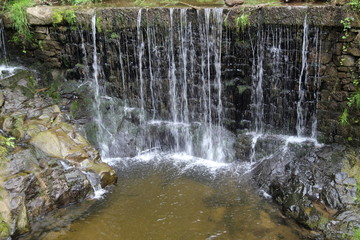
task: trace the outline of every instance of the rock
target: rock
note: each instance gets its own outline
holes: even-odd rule
[[[355,226],[360,220],[357,213],[358,209],[356,201],[357,195],[357,185],[358,169],[356,164],[350,164],[349,161],[356,162],[359,154],[343,147],[329,146],[318,148],[309,144],[297,144],[288,144],[282,155],[277,153],[277,157],[271,157],[259,164],[253,171],[253,176],[257,183],[264,191],[268,192],[277,203],[281,205],[284,212],[303,225],[311,229],[322,231],[324,235],[333,237],[325,239],[339,239],[342,234],[351,234],[351,226]],[[345,225],[331,224],[329,219],[337,219],[339,223],[344,222],[341,218],[342,214],[335,217],[337,213],[345,212],[344,210],[348,211],[347,216],[353,216],[352,218],[348,217],[348,221]],[[257,143],[262,144],[261,151],[274,144],[262,140]]]
[[[16,223],[16,230],[15,234],[17,235],[21,235],[30,231],[30,226],[27,214],[26,206],[24,205],[23,205],[18,216]]]
[[[348,53],[352,55],[352,56],[359,57],[360,57],[360,50],[359,46],[353,46],[348,49]]]
[[[18,151],[17,152],[13,154],[8,156],[9,163],[8,170],[10,174],[14,175],[20,173],[31,172],[39,169],[39,163],[35,155],[35,154],[34,150],[29,148],[30,149],[25,149]]]
[[[244,0],[225,0],[225,4],[229,7],[239,6],[243,4],[244,4]]]
[[[351,67],[355,65],[355,60],[353,56],[347,55],[342,55],[337,58],[339,66]]]
[[[0,109],[4,104],[5,100],[4,97],[3,92],[0,92]]]
[[[22,70],[19,74],[5,79],[0,79],[0,100],[1,106],[0,127],[1,133],[16,137],[16,148],[2,147],[1,142],[7,141],[5,137],[0,134],[0,159],[1,163],[0,174],[0,239],[4,239],[27,233],[32,229],[29,222],[33,223],[36,218],[41,217],[50,212],[73,203],[83,201],[93,189],[84,171],[91,171],[99,180],[102,187],[116,183],[117,177],[115,172],[109,165],[101,162],[98,151],[88,143],[86,139],[80,135],[72,125],[64,122],[64,118],[58,106],[50,103],[49,99],[45,99],[36,94],[36,82],[30,81],[34,76]],[[64,168],[61,161],[65,161],[71,168]],[[51,41],[47,46],[54,45]]]
[[[75,162],[80,162],[91,157],[86,151],[87,148],[90,148],[89,144],[78,134],[68,134],[60,128],[41,132],[30,140],[31,144],[41,150],[48,155],[52,157],[61,159],[68,160]]]
[[[98,163],[93,162],[88,160],[86,160],[80,163],[81,167],[82,168],[87,171],[93,172],[99,175],[100,177],[100,183],[102,188],[103,188],[109,185],[116,184],[118,178],[116,172],[107,164],[102,162]]]
[[[31,25],[51,25],[53,21],[52,22],[52,17],[53,7],[37,6],[35,7],[31,7],[26,9],[27,19],[28,17],[28,23]]]

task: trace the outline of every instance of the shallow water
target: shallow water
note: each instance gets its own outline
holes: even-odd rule
[[[131,163],[125,161],[118,164],[120,171],[118,184],[103,202],[95,209],[63,229],[47,233],[42,239],[51,240],[74,239],[125,239],[137,240],[150,239],[196,240],[201,239],[248,240],[259,239],[270,240],[285,239],[289,240],[303,239],[300,234],[301,230],[290,224],[270,202],[258,196],[249,183],[237,175],[223,169],[219,171],[207,171],[206,168],[200,169],[193,168],[186,170],[166,161],[156,163],[152,162],[136,161]]]

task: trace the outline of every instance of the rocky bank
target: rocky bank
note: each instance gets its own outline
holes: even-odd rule
[[[40,89],[37,84],[36,74],[26,70],[19,70],[15,75],[6,76],[7,73],[2,74],[0,80],[0,150],[1,155],[0,162],[1,166],[0,183],[0,239],[9,239],[13,236],[25,234],[31,230],[32,225],[41,217],[52,211],[79,202],[92,195],[93,189],[87,175],[92,172],[98,179],[99,183],[103,188],[116,183],[117,175],[111,167],[101,161],[98,151],[82,136],[76,127],[66,121],[67,114],[60,111],[60,107],[52,103],[52,99],[46,96],[47,87]]]

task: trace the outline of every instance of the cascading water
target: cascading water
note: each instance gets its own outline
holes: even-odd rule
[[[221,162],[233,158],[232,146],[233,140],[232,134],[223,127],[225,114],[223,90],[223,51],[231,55],[231,35],[223,36],[223,9],[207,9],[194,11],[191,18],[189,9],[173,9],[169,8],[167,21],[159,25],[151,24],[149,10],[139,9],[137,16],[136,29],[124,32],[114,32],[112,39],[97,40],[95,16],[92,20],[92,55],[86,56],[86,44],[81,32],[83,59],[83,64],[92,63],[90,76],[93,80],[95,93],[95,121],[98,127],[98,142],[101,149],[103,158],[110,158],[124,156],[124,146],[137,149],[129,155],[135,155],[154,148],[165,152],[181,152],[203,158]],[[250,108],[253,126],[250,162],[256,162],[256,148],[258,139],[269,134],[292,135],[316,137],[316,108],[318,76],[309,76],[310,71],[319,73],[319,28],[309,28],[305,17],[301,40],[294,37],[298,30],[279,26],[259,26],[255,35],[251,32],[242,32],[244,41],[250,41],[250,56],[244,56],[251,59],[251,80],[252,90]],[[118,53],[115,60],[111,54],[98,58],[98,50]],[[315,62],[309,62],[308,55],[312,51],[316,56]],[[113,83],[111,79],[119,79]]]
[[[299,85],[298,93],[299,97],[297,104],[297,122],[296,124],[297,136],[300,137],[304,136],[305,132],[305,115],[306,113],[304,107],[306,86],[308,82],[308,67],[307,58],[309,41],[308,36],[308,31],[307,16],[305,16],[303,28],[303,36],[302,53],[301,55],[302,63],[298,86]]]
[[[122,91],[117,90],[116,94],[127,103],[117,114],[118,119],[127,118],[125,112],[139,113],[137,117],[140,124],[134,131],[138,132],[136,141],[137,152],[140,153],[147,149],[159,149],[172,152],[182,152],[191,155],[221,162],[227,158],[231,158],[231,150],[224,150],[224,146],[231,145],[231,134],[224,129],[222,125],[224,115],[222,99],[221,66],[223,9],[206,9],[202,11],[197,11],[197,18],[200,24],[194,29],[194,22],[187,20],[188,10],[184,9],[179,10],[169,9],[169,24],[163,28],[156,28],[148,24],[148,12],[140,9],[137,16],[136,33],[136,49],[126,45],[127,38],[120,31],[115,41],[118,54],[118,70]],[[117,133],[111,131],[117,131],[119,127],[112,129],[105,127],[112,111],[102,112],[105,99],[110,102],[112,98],[106,95],[107,90],[99,75],[106,62],[114,61],[103,57],[100,61],[97,57],[97,48],[108,49],[112,48],[113,41],[97,43],[95,21],[93,16],[92,21],[92,36],[93,42],[92,73],[95,92],[95,111],[100,111],[96,115],[95,121],[98,126],[99,131],[98,135],[105,136],[98,139],[103,157],[118,157],[116,148],[120,145]],[[195,43],[193,39],[195,33],[205,44]],[[129,52],[136,52],[136,58],[130,59]],[[136,69],[130,62],[137,61]],[[113,110],[113,105],[107,107]]]
[[[256,162],[256,151],[258,139],[269,135],[276,134],[282,139],[286,136],[291,136],[295,134],[303,141],[310,140],[316,143],[316,108],[320,61],[319,57],[320,47],[319,36],[320,32],[318,28],[310,29],[307,23],[307,19],[305,16],[304,21],[302,42],[297,42],[293,39],[291,30],[287,28],[271,26],[263,27],[259,27],[256,38],[252,43],[253,60],[252,71],[252,99],[251,103],[252,109],[253,128],[250,159],[251,162]],[[308,55],[311,47],[315,57],[313,62],[309,62]],[[317,73],[310,78],[309,73],[310,69]],[[296,51],[301,46],[301,56],[299,57]],[[268,56],[272,59],[271,64],[265,62]],[[311,33],[314,41],[310,42],[310,35]],[[297,85],[297,92],[294,91]],[[293,77],[298,75],[298,79]]]
[[[5,43],[4,28],[3,23],[1,18],[0,20],[0,61],[4,61],[6,64],[6,57],[7,55]]]

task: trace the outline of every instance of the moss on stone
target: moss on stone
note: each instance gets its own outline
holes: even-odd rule
[[[5,239],[10,236],[10,226],[5,222],[1,219],[1,215],[0,218],[0,237],[1,239]]]

